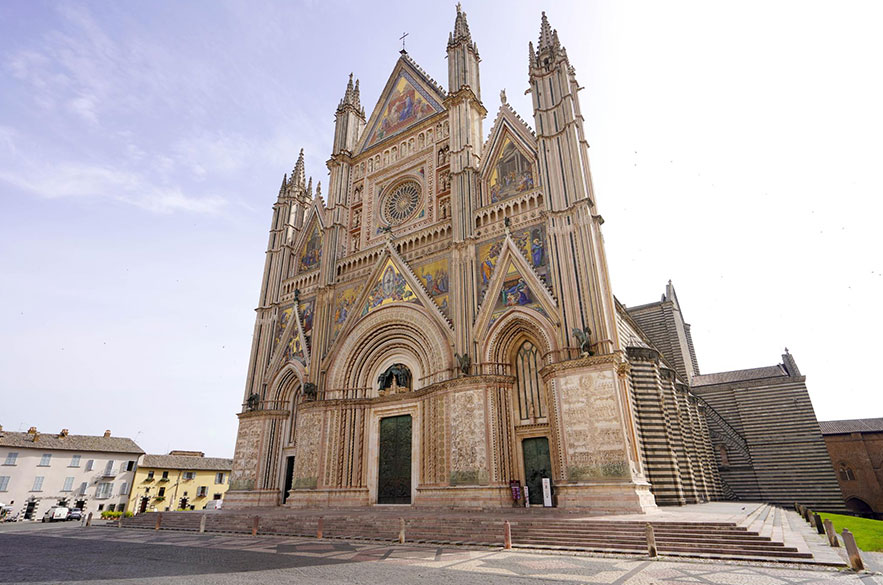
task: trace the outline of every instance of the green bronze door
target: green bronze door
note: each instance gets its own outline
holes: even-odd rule
[[[551,464],[548,439],[544,437],[524,439],[522,443],[525,475],[525,482],[529,490],[529,501],[531,505],[543,506],[542,478],[547,477],[551,479]]]
[[[380,419],[378,483],[378,504],[411,504],[411,442],[412,420],[410,415],[397,416]]]

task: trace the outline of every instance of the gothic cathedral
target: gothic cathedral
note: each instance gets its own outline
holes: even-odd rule
[[[638,513],[659,503],[684,504],[723,496],[705,405],[688,387],[691,372],[668,366],[627,310],[616,302],[611,289],[574,68],[544,13],[537,46],[530,44],[528,73],[533,106],[533,128],[514,112],[503,94],[488,134],[482,128],[487,112],[481,95],[478,51],[460,7],[447,43],[448,89],[431,79],[403,50],[370,117],[361,106],[359,84],[351,79],[337,109],[327,191],[307,181],[302,156],[279,190],[272,221],[227,507],[282,505],[289,507],[401,505],[496,508],[513,506],[511,481],[527,487],[531,503],[543,505],[543,478],[550,479],[555,507]]]

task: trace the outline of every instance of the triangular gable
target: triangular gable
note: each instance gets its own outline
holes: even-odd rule
[[[366,298],[361,306],[360,315],[361,317],[385,305],[396,302],[419,303],[418,297],[411,285],[390,257],[389,257],[376,277],[372,282]]]
[[[298,273],[315,269],[320,265],[322,252],[322,232],[325,224],[323,211],[324,207],[317,198],[308,211],[304,223],[306,229],[302,230],[293,247],[296,257],[294,262]]]
[[[416,67],[403,55],[398,61],[369,120],[357,151],[361,152],[405,131],[416,124],[437,113],[445,111],[442,105],[444,97],[435,83]]]
[[[297,302],[280,310],[276,331],[274,337],[274,347],[271,359],[266,370],[267,374],[281,367],[286,363],[295,360],[299,361],[304,367],[308,367],[309,361],[309,350],[305,343],[303,327],[301,322],[300,303]]]
[[[366,284],[351,285],[340,290],[335,296],[335,304],[332,327],[333,331],[332,336],[336,339],[352,329],[361,318],[382,307],[394,303],[406,303],[421,306],[429,312],[450,336],[453,332],[453,326],[417,277],[400,256],[388,246],[379,259]]]
[[[516,244],[508,234],[502,243],[502,247],[487,290],[478,312],[475,330],[482,333],[509,310],[516,307],[531,309],[553,321],[557,310],[555,303],[548,291],[516,246]]]
[[[523,192],[529,191],[539,184],[539,175],[536,166],[536,142],[529,129],[520,120],[516,120],[514,112],[505,103],[501,109],[481,159],[479,173],[481,178],[483,197],[482,205],[490,204]]]

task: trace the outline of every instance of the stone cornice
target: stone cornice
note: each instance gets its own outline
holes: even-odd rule
[[[660,360],[660,354],[656,349],[649,347],[628,347],[626,350],[629,358],[632,359],[649,361],[658,364]]]
[[[300,403],[299,408],[306,410],[347,405],[351,406],[362,405],[373,405],[384,404],[401,401],[419,400],[433,394],[442,393],[448,391],[481,388],[492,386],[511,386],[515,380],[514,376],[496,375],[480,375],[476,376],[463,376],[436,383],[419,390],[367,398],[319,400]]]
[[[255,410],[251,411],[247,411],[236,414],[240,420],[255,418],[286,418],[290,413],[286,410]]]
[[[617,366],[627,362],[622,352],[616,352],[616,353],[584,357],[553,363],[545,366],[539,372],[543,379],[545,381],[561,372],[577,369],[609,364]]]

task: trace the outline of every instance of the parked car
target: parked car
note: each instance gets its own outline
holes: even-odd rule
[[[81,509],[77,508],[71,508],[68,513],[67,520],[73,520],[77,521],[81,520],[83,515]]]
[[[204,510],[217,510],[222,508],[222,500],[211,500],[204,505]]]
[[[53,506],[44,513],[42,518],[42,522],[46,522],[61,521],[67,520],[69,511],[71,511],[66,507],[57,506]]]
[[[0,507],[0,521],[9,522],[15,522],[18,518],[18,512],[16,512],[12,506],[4,505]]]

